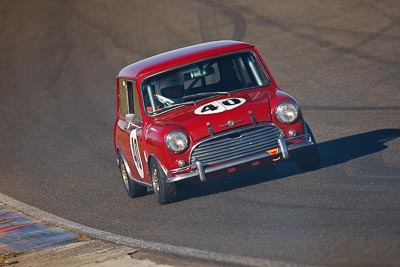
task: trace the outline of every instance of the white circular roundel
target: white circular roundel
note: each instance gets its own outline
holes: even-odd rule
[[[247,101],[243,98],[226,98],[228,99],[223,99],[211,102],[210,102],[199,107],[193,112],[198,115],[203,115],[219,113],[224,111],[233,109],[245,103]]]
[[[136,130],[132,130],[130,134],[130,144],[132,155],[137,171],[141,178],[144,178],[144,173],[142,160],[140,154],[139,146],[138,145],[137,130],[135,129]]]

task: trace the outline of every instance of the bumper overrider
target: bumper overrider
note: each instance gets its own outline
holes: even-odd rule
[[[191,163],[189,166],[168,171],[165,170],[167,175],[167,183],[170,183],[192,178],[199,177],[201,182],[206,182],[208,174],[218,171],[220,171],[246,164],[251,164],[258,161],[265,160],[270,160],[273,162],[281,159],[288,160],[294,152],[315,144],[308,132],[303,135],[286,139],[284,135],[279,129],[279,135],[274,137],[275,145],[275,149],[260,150],[253,150],[256,151],[261,151],[242,156],[237,156],[233,159],[227,160],[222,160],[219,162],[215,162],[210,163],[204,162],[200,159],[193,156],[192,152]],[[272,126],[278,129],[276,126]]]

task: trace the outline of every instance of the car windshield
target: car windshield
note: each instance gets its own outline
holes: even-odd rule
[[[270,81],[268,76],[252,53],[248,52],[243,52],[209,59],[174,69],[151,77],[145,80],[142,84],[142,94],[146,112],[150,114],[165,111],[174,107],[179,107],[192,104],[199,100],[222,94],[229,94],[234,91],[263,86],[268,85]]]

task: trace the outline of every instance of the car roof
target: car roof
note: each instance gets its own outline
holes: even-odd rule
[[[123,77],[135,79],[137,77],[144,75],[149,75],[168,69],[205,58],[244,49],[246,48],[253,47],[253,45],[243,42],[226,40],[224,41],[218,41],[203,43],[181,48],[160,54],[144,59],[129,65],[121,70],[118,77]]]

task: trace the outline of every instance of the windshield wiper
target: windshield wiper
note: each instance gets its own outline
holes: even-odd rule
[[[163,108],[163,109],[175,107],[179,106],[190,105],[195,104],[195,102],[193,101],[187,101],[189,102],[184,102],[178,103],[168,104],[164,107]]]
[[[178,103],[168,104],[164,106],[165,107],[160,108],[153,112],[151,113],[155,114],[158,114],[175,107],[190,105],[195,104],[195,102],[193,101],[189,101],[187,102]]]
[[[197,97],[202,96],[220,95],[229,95],[232,93],[230,92],[223,91],[219,92],[207,92],[195,93],[197,94],[183,96],[184,99]]]

